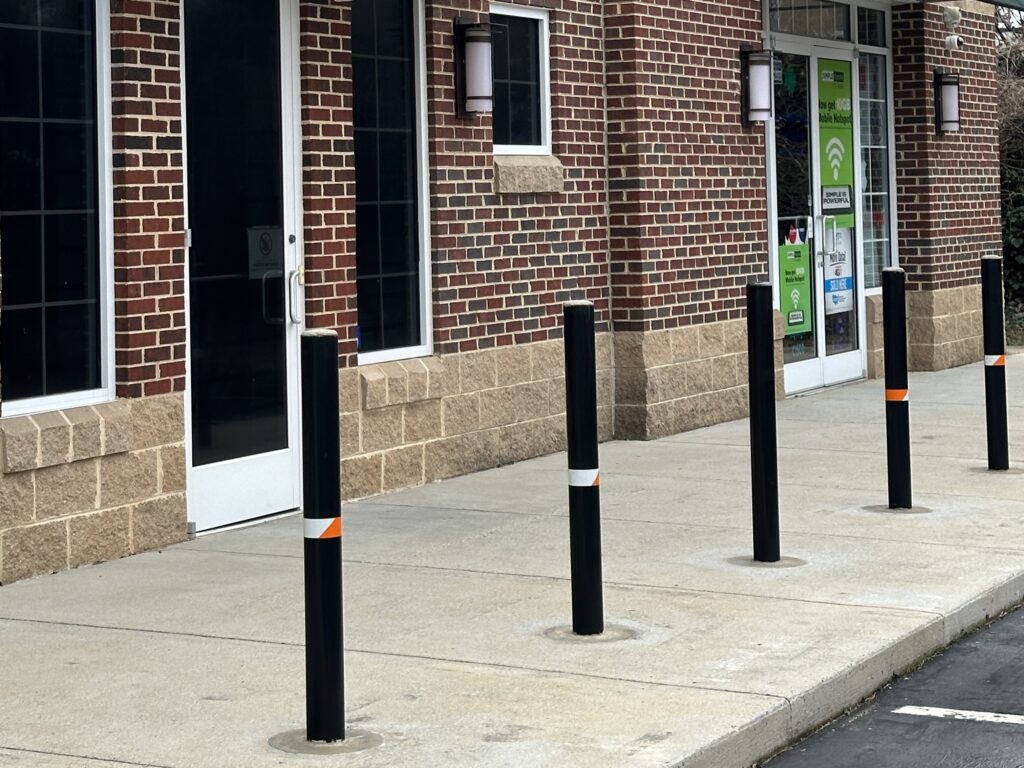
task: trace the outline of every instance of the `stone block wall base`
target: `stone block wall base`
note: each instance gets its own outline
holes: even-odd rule
[[[908,324],[909,366],[911,371],[936,371],[980,361],[983,356],[981,294],[980,284],[933,291],[908,291]]]
[[[179,393],[17,417],[0,419],[0,584],[75,567],[110,560],[180,542],[186,538],[184,399]]]
[[[615,440],[649,440],[745,417],[749,410],[746,319],[650,332],[617,332],[614,339],[615,387]],[[781,341],[784,327],[780,313],[776,312],[774,333],[776,340],[776,395],[779,400],[784,396]]]
[[[344,499],[353,500],[512,463],[565,449],[564,343],[558,340],[345,369],[340,372],[340,425],[342,456],[342,491]],[[598,402],[599,436],[603,441],[612,438],[613,384],[611,337],[606,333],[597,336]]]

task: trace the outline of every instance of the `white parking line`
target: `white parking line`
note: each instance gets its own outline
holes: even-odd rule
[[[906,706],[893,711],[894,714],[900,714],[947,719],[961,720],[999,724],[1018,725],[1024,726],[1024,715],[1020,715],[984,712],[927,707]]]

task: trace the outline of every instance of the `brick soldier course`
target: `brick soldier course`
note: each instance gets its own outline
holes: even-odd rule
[[[432,349],[431,356],[363,366],[357,364],[356,218],[352,67],[352,4],[338,0],[300,0],[298,42],[306,326],[338,330],[343,494],[352,500],[561,450],[564,446],[564,388],[560,318],[563,301],[589,298],[597,308],[600,439],[650,439],[744,416],[747,408],[744,285],[768,275],[768,188],[765,131],[740,122],[740,45],[762,43],[764,18],[760,0],[711,2],[534,0],[515,4],[548,10],[550,22],[551,156],[494,156],[492,117],[456,117],[452,23],[456,16],[487,21],[489,2],[425,1],[427,159],[429,188]],[[181,0],[110,0],[116,402],[0,419],[0,583],[138,552],[186,538],[186,259]],[[962,2],[964,50],[947,51],[941,5],[916,2],[892,10],[899,262],[908,271],[911,367],[924,371],[959,365],[981,358],[979,257],[1000,250],[995,75],[991,5]],[[935,136],[931,72],[940,65],[961,71],[963,132]],[[881,375],[881,297],[867,296],[867,375]]]

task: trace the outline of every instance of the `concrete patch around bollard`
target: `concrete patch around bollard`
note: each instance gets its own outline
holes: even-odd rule
[[[779,569],[798,568],[808,565],[808,561],[793,557],[783,557],[779,560],[774,562],[765,562],[756,560],[749,556],[738,556],[727,558],[725,562],[735,565],[758,568]]]
[[[930,514],[934,510],[928,507],[916,506],[908,509],[902,508],[890,508],[888,505],[870,505],[859,508],[862,511],[879,514],[906,515]]]
[[[587,644],[603,644],[635,640],[640,636],[638,630],[615,624],[606,624],[603,632],[599,634],[587,635],[581,635],[574,633],[572,625],[562,625],[549,628],[542,633],[544,637],[561,642],[569,642]]]
[[[969,467],[969,471],[976,473],[996,476],[1003,475],[1019,475],[1024,473],[1024,469],[1012,467],[1008,469],[991,469],[986,466]]]
[[[268,742],[271,747],[281,752],[298,755],[324,755],[349,754],[366,751],[383,745],[383,738],[379,734],[359,729],[347,728],[345,740],[337,742],[313,742],[306,740],[306,729],[297,729],[278,734],[270,738]]]

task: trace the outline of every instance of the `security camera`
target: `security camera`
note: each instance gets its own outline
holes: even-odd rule
[[[961,50],[965,45],[965,40],[962,36],[956,35],[947,35],[945,39],[946,48],[950,50]]]

